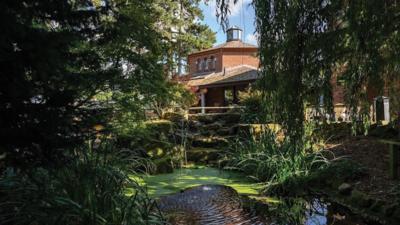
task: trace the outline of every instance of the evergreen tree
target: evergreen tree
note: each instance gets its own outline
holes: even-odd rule
[[[26,166],[41,165],[51,165],[58,162],[65,156],[66,150],[78,145],[91,134],[92,126],[106,118],[106,111],[93,97],[99,92],[112,89],[123,92],[127,90],[150,91],[155,88],[156,80],[162,80],[162,68],[159,62],[161,58],[160,37],[156,30],[155,9],[152,0],[97,1],[95,5],[89,0],[72,1],[66,0],[55,1],[49,0],[15,1],[6,0],[0,2],[1,12],[0,28],[4,31],[0,39],[1,58],[0,65],[0,127],[1,151],[9,164]],[[149,84],[154,80],[153,85]]]
[[[192,50],[211,46],[214,36],[208,27],[197,22],[202,13],[198,6],[199,1],[123,0],[38,0],[24,1],[6,0],[0,2],[1,12],[0,28],[4,31],[0,38],[0,140],[0,152],[10,165],[56,165],[67,157],[68,151],[94,135],[94,125],[107,123],[124,118],[137,118],[129,115],[140,114],[146,102],[163,95],[170,88],[165,79],[166,65],[173,65],[169,71],[176,71],[176,66]]]

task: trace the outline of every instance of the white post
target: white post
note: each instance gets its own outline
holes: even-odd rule
[[[373,118],[374,122],[377,122],[376,111],[376,104],[377,98],[374,98],[373,101]]]
[[[384,109],[384,115],[385,121],[390,122],[390,118],[389,99],[388,97],[384,97],[383,99]]]
[[[205,107],[204,109],[205,105],[205,94],[203,93],[201,93],[201,113],[204,114],[205,112]]]

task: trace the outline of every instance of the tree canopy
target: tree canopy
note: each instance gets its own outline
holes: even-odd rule
[[[4,31],[0,38],[0,102],[0,125],[1,153],[6,155],[7,163],[25,165],[55,165],[63,159],[67,151],[96,133],[93,128],[96,124],[104,124],[122,111],[135,113],[135,109],[146,104],[146,100],[165,93],[168,88],[166,77],[166,66],[172,56],[174,63],[180,62],[173,57],[184,58],[186,54],[194,49],[210,46],[215,37],[209,28],[195,21],[201,14],[196,1],[110,0],[105,1],[77,0],[41,0],[23,1],[5,0],[0,3],[2,9],[0,27]],[[184,26],[176,37],[174,31],[180,26]],[[176,17],[175,13],[184,13],[184,17]]]

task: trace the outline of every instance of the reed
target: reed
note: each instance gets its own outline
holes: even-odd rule
[[[247,174],[258,181],[265,183],[264,193],[273,194],[287,192],[296,187],[303,184],[305,180],[312,172],[317,170],[329,162],[322,153],[322,149],[316,150],[316,145],[313,144],[313,140],[307,137],[302,140],[299,145],[295,146],[290,142],[286,140],[281,141],[277,141],[277,137],[276,133],[266,129],[259,137],[255,138],[237,139],[231,146],[227,152],[227,164],[226,168],[239,170]]]

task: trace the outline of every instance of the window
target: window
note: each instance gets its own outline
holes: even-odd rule
[[[214,56],[211,56],[208,61],[209,65],[209,68],[210,70],[214,70],[213,62],[214,60]]]
[[[196,63],[198,73],[200,70],[201,72],[201,60],[199,59],[197,59]]]
[[[210,63],[211,61],[211,66],[210,66],[212,70],[215,70],[216,68],[216,61],[217,61],[216,57],[212,56],[211,55]]]
[[[208,70],[208,59],[206,58],[204,58],[203,62],[204,66],[204,70]]]
[[[207,59],[207,63],[208,67],[209,70],[213,70],[212,63],[212,55],[211,57]]]

